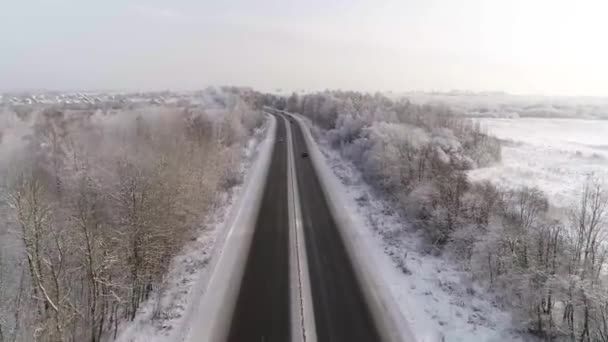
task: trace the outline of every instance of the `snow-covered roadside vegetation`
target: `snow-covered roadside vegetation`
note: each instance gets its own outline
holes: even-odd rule
[[[148,300],[141,304],[136,317],[131,321],[125,321],[119,330],[116,340],[122,342],[182,341],[191,327],[197,325],[199,317],[198,306],[208,289],[208,283],[214,271],[218,267],[217,260],[220,254],[225,252],[227,236],[230,232],[231,219],[233,214],[239,210],[248,187],[252,181],[249,175],[256,168],[261,167],[259,160],[264,153],[269,153],[267,143],[264,147],[264,142],[270,138],[272,125],[266,124],[256,129],[243,151],[243,155],[237,178],[240,184],[225,188],[218,189],[212,209],[207,212],[203,221],[197,228],[192,240],[188,242],[173,260],[157,291],[153,292]]]
[[[251,138],[263,123],[263,116],[247,93],[231,89],[222,93],[212,89],[171,104],[132,103],[81,105],[76,109],[64,104],[32,104],[4,107],[0,117],[0,169],[2,182],[0,204],[0,341],[95,341],[112,340],[123,322],[135,319],[141,313],[140,306],[150,298],[167,298],[160,292],[179,297],[180,293],[167,288],[177,284],[166,277],[174,273],[173,265],[181,265],[192,273],[204,266],[205,259],[181,260],[179,256],[193,246],[212,243],[213,220],[222,216],[221,207],[231,201],[227,196],[243,179],[243,165],[256,143]],[[144,312],[156,320],[159,328],[177,312],[169,306],[184,304],[174,297]]]
[[[511,312],[517,330],[545,339],[589,341],[605,340],[608,330],[604,264],[607,250],[605,244],[608,197],[600,182],[591,178],[579,192],[579,200],[569,208],[561,221],[550,216],[549,201],[539,189],[527,187],[503,190],[488,182],[471,183],[466,171],[500,161],[501,148],[498,140],[487,135],[474,123],[456,115],[445,105],[418,105],[405,100],[393,101],[383,96],[344,92],[326,92],[286,98],[268,99],[275,106],[305,115],[318,127],[320,136],[360,171],[365,181],[406,221],[400,229],[406,230],[412,227],[423,237],[420,251],[452,259],[463,271],[463,281],[471,280],[493,295],[496,305]],[[395,264],[412,277],[416,277],[401,258],[395,258]],[[400,248],[390,248],[391,253],[407,253],[407,244]],[[400,235],[397,228],[392,234]]]
[[[457,342],[480,341],[522,341],[518,333],[514,331],[510,314],[497,308],[492,295],[486,293],[482,287],[469,281],[470,277],[454,263],[440,256],[432,256],[423,248],[419,248],[422,241],[420,231],[416,231],[395,209],[393,205],[380,193],[367,183],[360,171],[329,144],[323,133],[314,127],[314,135],[327,164],[333,172],[340,184],[344,205],[348,215],[361,224],[361,228],[357,232],[362,235],[367,243],[366,255],[389,292],[388,298],[395,301],[396,306],[406,320],[410,331],[417,342],[429,342],[448,341]]]

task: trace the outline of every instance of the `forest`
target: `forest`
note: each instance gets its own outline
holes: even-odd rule
[[[64,104],[4,106],[0,120],[0,219],[0,341],[104,341],[115,339],[120,322],[134,319],[139,306],[154,291],[163,291],[163,279],[173,258],[187,242],[199,235],[201,222],[218,201],[218,196],[241,181],[238,171],[243,150],[254,130],[263,124],[264,116],[246,96],[235,89],[209,90],[192,96],[192,101],[182,100],[167,105],[148,101],[133,104],[122,100],[111,104],[77,105]]]

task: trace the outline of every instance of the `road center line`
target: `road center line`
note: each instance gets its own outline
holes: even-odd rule
[[[292,341],[309,342],[316,342],[317,340],[314,316],[307,258],[305,245],[302,241],[303,232],[300,203],[295,165],[293,140],[291,122],[285,116],[281,115],[287,126],[288,160],[288,172],[289,196],[290,203],[289,207],[290,227],[290,245],[292,248],[290,264],[292,285],[292,313],[293,317],[292,322]]]

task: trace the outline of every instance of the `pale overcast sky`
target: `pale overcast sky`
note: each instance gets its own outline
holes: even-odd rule
[[[329,88],[364,90],[447,90],[500,91],[554,95],[593,95],[608,96],[608,45],[606,41],[608,4],[606,0],[314,0],[301,1],[279,0],[184,0],[162,1],[111,0],[99,1],[65,0],[0,0],[0,90],[47,89],[121,89],[125,90],[194,89],[210,85],[243,85],[265,90],[280,88],[313,90]]]

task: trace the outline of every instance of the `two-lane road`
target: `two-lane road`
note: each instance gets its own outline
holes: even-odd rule
[[[290,121],[289,128],[292,133],[296,175],[299,192],[299,200],[309,272],[310,285],[317,341],[330,342],[381,341],[366,303],[337,226],[332,216],[311,159],[302,157],[307,148],[301,128],[296,122]],[[289,239],[288,190],[287,177],[288,143],[285,120],[278,116],[277,136],[267,181],[248,259],[229,333],[229,341],[285,342],[290,340],[292,306],[300,303],[290,303],[289,280]]]

